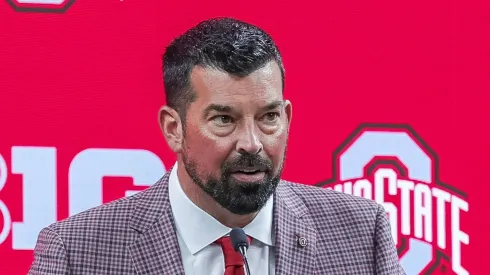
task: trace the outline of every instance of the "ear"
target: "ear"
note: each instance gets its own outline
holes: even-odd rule
[[[161,130],[166,140],[166,141],[170,148],[174,153],[178,153],[182,150],[183,134],[182,122],[180,117],[177,112],[173,109],[167,106],[162,106],[159,111],[159,122]]]
[[[291,123],[292,117],[292,105],[290,101],[289,100],[285,100],[284,108],[287,120],[288,128],[289,129]]]

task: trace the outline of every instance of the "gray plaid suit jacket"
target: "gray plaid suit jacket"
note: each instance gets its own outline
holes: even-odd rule
[[[168,195],[168,173],[154,185],[137,194],[86,211],[46,227],[40,232],[34,252],[34,260],[27,274],[34,275],[63,274],[106,275],[144,274],[161,275],[184,275],[179,246],[173,222]],[[405,273],[400,266],[386,213],[382,207],[371,201],[330,190],[282,181],[277,188],[274,210],[276,274],[281,275],[350,275],[376,274],[381,275],[401,275]],[[306,241],[301,246],[299,239]]]

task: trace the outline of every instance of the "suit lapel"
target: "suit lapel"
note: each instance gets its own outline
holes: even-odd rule
[[[316,231],[313,227],[312,223],[306,215],[308,211],[307,207],[303,202],[285,182],[281,182],[276,191],[275,207],[274,213],[275,235],[275,265],[276,275],[302,275],[306,274],[311,275],[315,275],[315,263],[317,239]]]
[[[130,222],[130,227],[137,231],[137,236],[132,244],[128,248],[137,274],[184,275],[182,260],[168,196],[168,182],[169,172],[161,180],[145,191],[136,199],[136,207]]]
[[[137,274],[185,275],[168,195],[168,182],[169,172],[164,177],[151,187],[135,196],[135,209],[128,225],[137,232],[135,239],[128,248]],[[315,263],[317,239],[316,231],[313,227],[313,223],[307,215],[308,209],[299,196],[289,187],[289,183],[281,182],[276,191],[276,197],[274,201],[275,264],[275,275],[315,275]]]

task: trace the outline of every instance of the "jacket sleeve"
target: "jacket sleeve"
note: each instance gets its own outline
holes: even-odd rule
[[[400,264],[396,248],[391,232],[391,227],[385,209],[380,205],[378,205],[378,210],[376,219],[375,236],[374,244],[375,246],[375,267],[376,275],[407,275],[403,269]]]
[[[28,275],[70,275],[68,258],[63,241],[56,232],[49,228],[44,228],[39,234],[36,246],[34,250],[34,260],[28,272]]]

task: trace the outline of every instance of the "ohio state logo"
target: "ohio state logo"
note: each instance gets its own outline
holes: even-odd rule
[[[66,11],[76,0],[6,0],[16,11],[21,12],[46,12],[61,13]]]
[[[382,204],[387,211],[392,228],[392,235],[397,245],[400,261],[408,275],[445,273],[450,270],[457,275],[466,275],[470,273],[462,266],[462,247],[469,244],[469,236],[461,228],[460,217],[469,211],[466,194],[439,180],[439,164],[437,156],[409,125],[361,124],[333,154],[333,178],[319,183],[319,186],[370,199]]]

